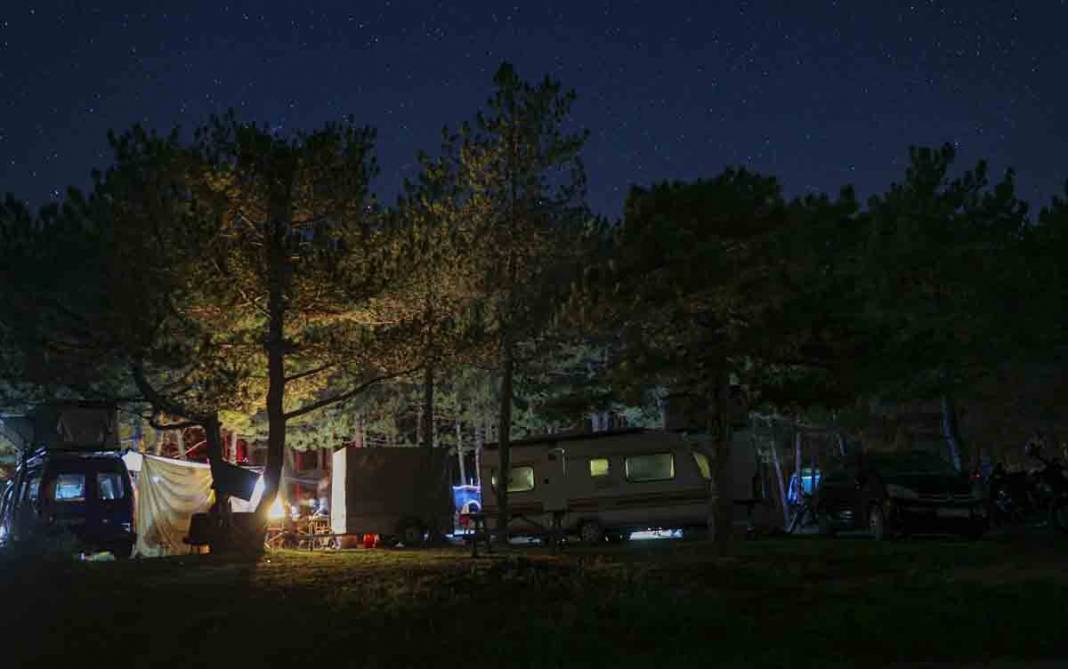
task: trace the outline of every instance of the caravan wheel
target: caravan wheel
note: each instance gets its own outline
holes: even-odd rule
[[[599,545],[604,542],[605,535],[604,530],[598,521],[590,520],[582,523],[579,531],[581,540],[584,544],[591,545]]]
[[[425,532],[421,523],[415,519],[406,519],[400,523],[398,534],[400,541],[408,548],[414,548],[421,547],[424,543],[424,536]]]

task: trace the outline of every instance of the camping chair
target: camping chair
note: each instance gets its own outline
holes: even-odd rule
[[[190,553],[196,552],[198,553],[203,552],[203,548],[210,546],[212,534],[212,523],[209,514],[205,513],[198,513],[192,515],[187,535],[181,540],[186,544],[190,546]]]
[[[487,553],[492,552],[490,541],[490,534],[487,528],[485,514],[480,511],[463,514],[460,517],[466,521],[465,525],[468,529],[467,534],[470,538],[472,549],[472,558],[478,558],[478,542],[482,540],[485,544]]]

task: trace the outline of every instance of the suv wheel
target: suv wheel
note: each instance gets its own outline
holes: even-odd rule
[[[818,510],[817,513],[819,534],[825,537],[832,538],[836,535],[836,530],[829,513],[825,510]]]
[[[868,526],[875,541],[882,541],[888,538],[885,515],[881,506],[877,504],[873,504],[869,509],[868,518]]]
[[[1062,532],[1068,533],[1068,495],[1062,495],[1056,497],[1051,506],[1050,513],[1051,524]]]

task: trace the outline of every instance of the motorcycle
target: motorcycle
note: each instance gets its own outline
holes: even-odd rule
[[[1000,463],[995,466],[987,481],[989,514],[992,523],[996,525],[1019,525],[1032,522],[1048,521],[1050,525],[1068,534],[1068,469],[1057,460],[1043,457],[1039,444],[1031,443],[1025,447],[1025,455],[1041,463],[1041,468],[1031,472],[1007,472]]]
[[[1028,455],[1037,460],[1043,465],[1041,469],[1032,474],[1032,488],[1038,510],[1048,514],[1050,525],[1068,534],[1068,469],[1058,460],[1043,457],[1040,447],[1036,444],[1025,450]]]

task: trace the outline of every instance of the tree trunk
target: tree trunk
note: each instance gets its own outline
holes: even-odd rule
[[[433,363],[428,361],[424,370],[423,391],[423,400],[421,416],[421,424],[420,428],[422,445],[431,449],[434,445],[434,386],[435,380]]]
[[[502,541],[507,541],[510,516],[507,491],[510,475],[510,430],[513,393],[514,352],[511,341],[505,336],[502,343],[502,372],[498,432],[497,439],[499,458],[499,464],[497,480],[497,496],[498,508],[497,531]]]
[[[206,439],[209,464],[211,468],[213,480],[220,478],[218,474],[224,461],[223,456],[223,440],[221,427],[217,414],[206,416],[202,424]],[[216,491],[215,503],[212,508],[212,512],[221,515],[225,522],[229,520],[229,496]]]
[[[475,440],[475,450],[474,455],[475,463],[475,484],[481,487],[481,452],[484,441],[481,428],[476,426],[474,438]]]
[[[284,412],[285,373],[284,367],[285,351],[284,328],[285,302],[284,279],[284,219],[275,214],[270,224],[266,242],[266,257],[268,280],[268,330],[265,345],[268,361],[268,387],[266,401],[266,410],[268,423],[267,460],[264,471],[264,491],[256,511],[265,527],[267,513],[278,494],[284,462],[286,418]]]
[[[958,427],[957,413],[952,399],[948,394],[944,394],[941,399],[942,407],[942,429],[953,467],[959,472],[962,467],[961,457],[963,446]]]
[[[800,486],[802,463],[802,436],[800,431],[795,424],[794,447],[794,472],[797,477],[799,489],[800,491]]]
[[[731,433],[730,418],[728,414],[728,379],[723,375],[717,381],[713,390],[713,419],[715,427],[711,436],[713,441],[713,476],[710,501],[712,526],[711,531],[714,549],[717,555],[722,556],[728,555],[731,551],[732,527],[731,470],[730,463],[731,443]]]
[[[184,429],[178,429],[177,432],[177,437],[178,459],[183,461],[187,460],[186,450],[185,446]]]
[[[789,526],[790,520],[785,486],[782,469],[778,452],[778,446],[775,441],[773,434],[772,443],[772,459],[776,477],[777,486],[779,493],[779,498],[783,515],[784,522],[783,529],[786,530]]]
[[[457,443],[457,453],[461,485],[467,485],[467,479],[462,437],[462,431],[460,422],[458,419],[455,423],[455,427]]]

